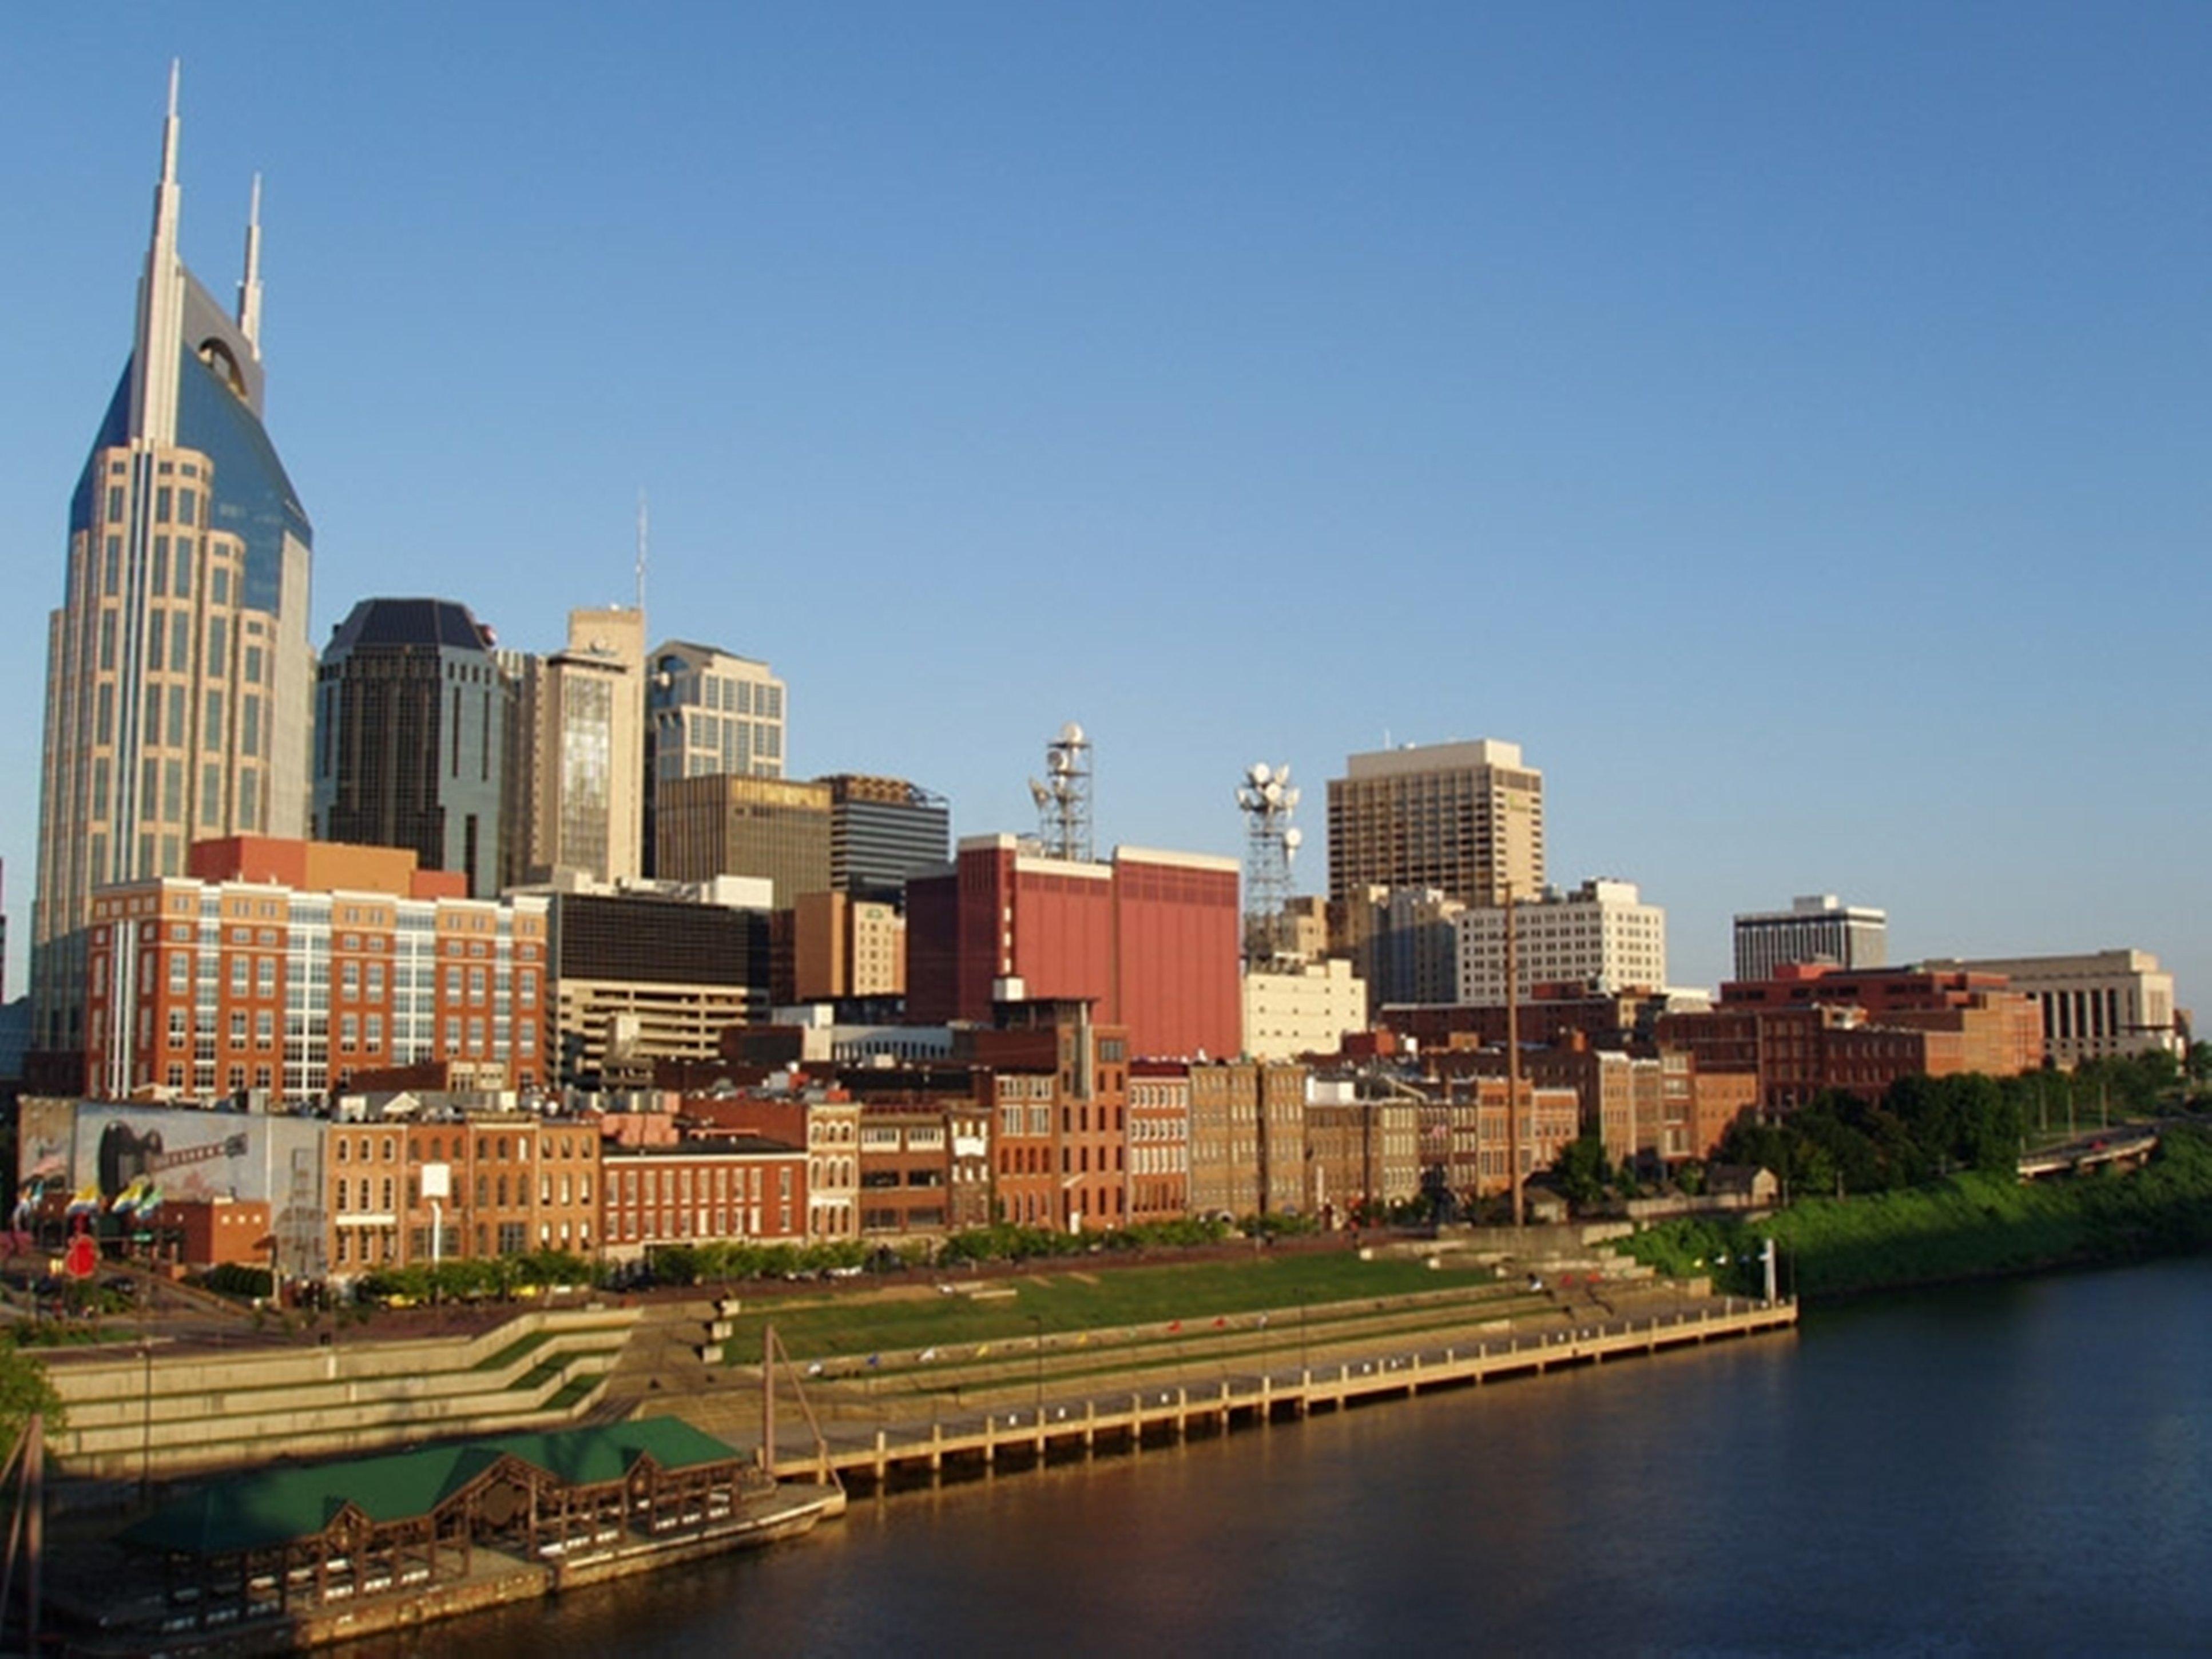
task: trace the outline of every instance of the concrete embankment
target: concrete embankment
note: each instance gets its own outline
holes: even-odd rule
[[[1042,1394],[1026,1406],[868,1427],[846,1419],[824,1423],[817,1437],[801,1424],[778,1442],[774,1468],[781,1476],[857,1479],[881,1484],[901,1474],[936,1474],[964,1462],[989,1468],[1010,1455],[1036,1462],[1066,1449],[1141,1449],[1149,1438],[1180,1438],[1420,1393],[1659,1352],[1662,1350],[1790,1328],[1797,1322],[1796,1304],[1721,1298],[1694,1307],[1568,1325],[1561,1328],[1498,1333],[1436,1346],[1382,1351],[1363,1357],[1186,1382],[1094,1390],[1075,1397]]]

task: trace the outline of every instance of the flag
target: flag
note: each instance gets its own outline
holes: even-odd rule
[[[1075,1340],[1076,1346],[1087,1346],[1088,1340],[1088,1332],[1079,1333]]]
[[[1225,1316],[1217,1316],[1213,1322],[1214,1328],[1218,1329],[1225,1328]]]
[[[823,1374],[824,1367],[819,1360],[810,1363],[806,1370],[806,1376],[818,1377]]]
[[[67,1213],[72,1217],[99,1210],[101,1198],[97,1182],[94,1182],[77,1190],[69,1205]]]
[[[975,1358],[980,1358],[988,1357],[990,1352],[989,1345],[984,1344],[978,1346],[975,1352]]]
[[[938,1351],[933,1346],[921,1352],[917,1357],[918,1360],[925,1363],[935,1360],[938,1356]]]
[[[866,1364],[871,1368],[878,1367],[880,1361],[880,1355],[877,1353],[872,1353],[867,1357]]]
[[[1263,1312],[1257,1316],[1256,1324],[1259,1328],[1265,1328],[1268,1322],[1268,1316]]]
[[[142,1221],[154,1215],[161,1207],[162,1196],[157,1185],[149,1181],[136,1206],[136,1218]]]
[[[1170,1334],[1181,1332],[1182,1327],[1182,1322],[1179,1320],[1172,1322],[1166,1328]]]

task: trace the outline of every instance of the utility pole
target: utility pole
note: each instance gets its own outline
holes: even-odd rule
[[[1508,1098],[1507,1103],[1508,1140],[1512,1224],[1517,1229],[1524,1225],[1524,1196],[1522,1170],[1521,1097],[1517,1009],[1518,990],[1516,926],[1513,885],[1509,877],[1504,886],[1504,912],[1506,1029]],[[1478,1085],[1476,1121],[1480,1125],[1480,1098]]]

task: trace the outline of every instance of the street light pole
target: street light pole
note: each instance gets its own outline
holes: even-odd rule
[[[1516,1230],[1524,1224],[1525,1216],[1522,1164],[1519,1035],[1517,1013],[1518,981],[1515,895],[1510,875],[1505,884],[1504,908],[1505,966],[1508,1151],[1510,1167],[1511,1221]],[[1480,1084],[1476,1090],[1476,1121],[1479,1127],[1480,1119]],[[1480,1182],[1479,1167],[1476,1180],[1479,1192]]]
[[[142,1410],[142,1461],[139,1496],[142,1504],[147,1500],[150,1489],[150,1452],[152,1376],[150,1337],[142,1333],[139,1344],[143,1380]]]
[[[1037,1424],[1041,1430],[1042,1424],[1042,1389],[1043,1382],[1042,1319],[1040,1316],[1031,1315],[1027,1316],[1034,1328],[1035,1398]]]

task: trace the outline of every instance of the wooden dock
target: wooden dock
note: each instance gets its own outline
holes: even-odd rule
[[[1224,1376],[1198,1383],[1147,1382],[1142,1387],[1070,1397],[1044,1396],[1022,1407],[881,1426],[830,1422],[809,1448],[778,1446],[770,1461],[778,1479],[829,1482],[833,1476],[878,1485],[906,1476],[923,1478],[959,1467],[996,1468],[1004,1458],[1034,1463],[1073,1450],[1141,1450],[1147,1439],[1171,1440],[1440,1389],[1469,1385],[1793,1328],[1799,1316],[1796,1301],[1717,1298],[1704,1306],[1583,1322],[1553,1330],[1499,1334],[1445,1346]]]

